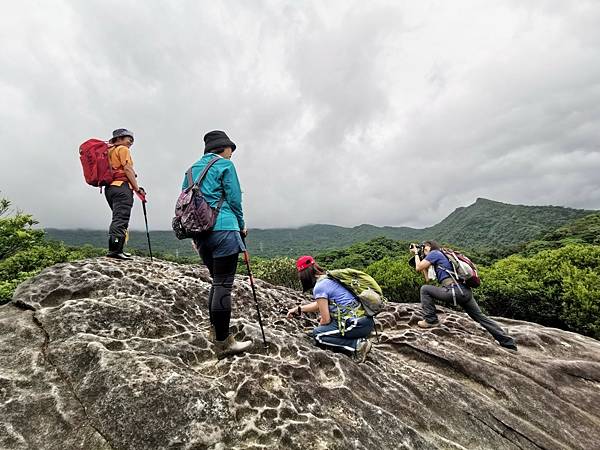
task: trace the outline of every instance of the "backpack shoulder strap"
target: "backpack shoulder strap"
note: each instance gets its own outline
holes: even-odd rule
[[[198,178],[195,184],[199,187],[201,184],[208,171],[221,157],[217,156],[211,160],[205,167],[203,171],[199,177]]]
[[[350,307],[350,309],[354,311],[356,309],[362,305],[362,302],[361,302],[359,297],[343,282],[328,272],[327,271],[326,277],[327,275],[327,279],[331,280],[338,285],[345,289],[353,298],[356,302],[358,302],[357,306],[354,308]],[[331,302],[335,304],[339,311],[340,305],[335,300],[331,299],[330,300]],[[342,306],[345,310],[346,308]]]
[[[212,165],[221,157],[217,156],[217,157],[212,159],[205,167],[198,178],[194,184],[192,173],[193,166],[188,169],[185,174],[188,184],[187,190],[191,189],[194,186],[200,187],[201,184],[208,171]]]
[[[215,217],[218,215],[225,198],[224,192],[221,196],[221,197],[215,210]]]
[[[185,174],[188,184],[188,188],[191,188],[194,184],[192,176],[192,167],[190,167],[186,172],[186,174]]]

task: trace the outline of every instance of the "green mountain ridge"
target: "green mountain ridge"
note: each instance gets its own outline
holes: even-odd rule
[[[367,223],[352,227],[318,224],[308,225],[297,228],[251,229],[247,241],[250,252],[254,255],[263,257],[286,256],[295,257],[302,254],[315,253],[347,247],[355,243],[382,237],[404,241],[418,241],[426,239],[433,239],[463,247],[480,248],[517,245],[541,238],[545,235],[597,211],[577,209],[558,206],[537,206],[513,205],[482,198],[478,198],[472,205],[457,208],[438,224],[422,229],[406,227],[378,227]],[[106,246],[107,235],[105,230],[72,230],[46,229],[48,237],[75,246],[88,244],[99,247]],[[153,251],[182,256],[195,256],[189,240],[178,241],[171,230],[151,231]],[[147,248],[145,232],[131,231],[129,246],[143,250]]]
[[[498,246],[513,245],[523,243],[543,235],[575,220],[595,212],[594,211],[569,208],[560,206],[532,206],[507,204],[482,198],[478,198],[473,205],[458,208],[439,223],[423,230],[423,239],[432,236],[439,241],[448,242],[467,247]]]

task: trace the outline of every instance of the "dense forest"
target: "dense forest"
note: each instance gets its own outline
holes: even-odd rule
[[[308,233],[297,246],[291,246],[292,234],[268,242],[284,242],[288,252],[280,249],[275,252],[286,256],[251,258],[255,277],[300,290],[293,259],[300,254],[313,254],[325,269],[352,267],[368,272],[380,283],[385,295],[393,302],[419,302],[419,287],[424,281],[408,263],[408,243],[425,237],[435,237],[443,244],[468,254],[478,266],[483,283],[476,291],[476,298],[489,314],[536,322],[573,331],[600,339],[600,213],[554,207],[526,207],[500,204],[481,199],[467,208],[460,208],[439,224],[426,230],[414,230],[410,240],[377,235],[383,228],[364,226],[353,228],[356,232],[342,238],[344,227],[316,226],[294,230]],[[94,232],[75,233],[82,240],[69,245],[55,240],[58,234],[36,228],[37,221],[29,215],[12,211],[9,199],[0,199],[0,303],[8,301],[19,283],[55,263],[103,255],[105,242],[93,240]],[[152,233],[155,256],[183,263],[199,263],[199,258],[190,251],[178,255],[170,253],[167,247],[154,244],[156,233]],[[317,239],[313,233],[322,229],[326,236],[337,236],[336,244],[350,242],[342,248],[328,248],[322,235]],[[370,237],[358,242],[353,242],[363,231]],[[499,205],[505,214],[489,212]],[[463,230],[454,234],[449,231],[453,225]],[[145,254],[145,245],[134,253]],[[483,212],[480,218],[473,212],[478,209]],[[246,270],[240,260],[240,273]],[[461,232],[464,238],[453,241]],[[140,240],[145,244],[145,234],[141,234]],[[514,227],[507,226],[513,220]]]

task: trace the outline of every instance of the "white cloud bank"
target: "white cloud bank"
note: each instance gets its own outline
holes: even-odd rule
[[[318,223],[430,226],[458,207],[472,203],[478,197],[523,204],[548,204],[600,209],[600,57],[600,2],[520,2],[438,1],[432,2],[152,1],[14,2],[5,5],[0,22],[0,192],[22,209],[35,215],[44,226],[106,228],[110,218],[105,199],[84,183],[76,150],[87,137],[108,137],[113,128],[126,127],[137,133],[133,153],[141,183],[149,192],[149,218],[152,229],[168,229],[184,170],[203,153],[202,135],[213,129],[224,129],[239,146],[234,158],[243,187],[248,226],[266,228]],[[143,228],[143,218],[138,203],[133,215],[132,228]]]

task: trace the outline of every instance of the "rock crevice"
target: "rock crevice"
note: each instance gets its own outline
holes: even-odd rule
[[[56,372],[69,393],[70,393],[80,406],[84,416],[86,425],[94,429],[104,440],[109,449],[114,450],[108,438],[104,436],[101,430],[96,427],[87,412],[86,407],[82,400],[78,396],[69,379],[68,376],[63,373],[60,368],[53,363],[51,358],[48,354],[48,346],[50,341],[50,337],[48,333],[44,328],[43,324],[36,316],[35,311],[32,316],[33,323],[39,327],[44,336],[44,341],[40,349],[43,358]]]

